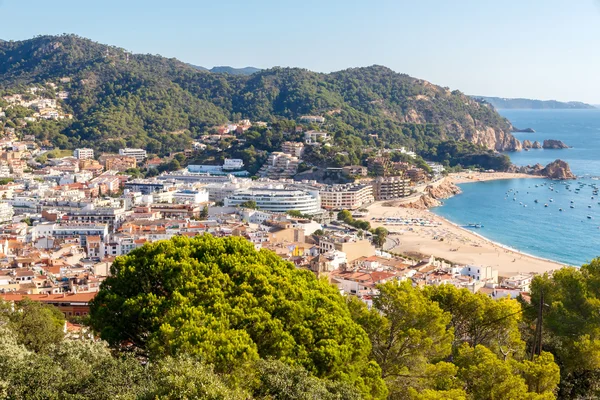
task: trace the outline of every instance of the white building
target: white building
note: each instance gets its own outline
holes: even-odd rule
[[[325,122],[325,118],[321,116],[320,116],[304,115],[306,116],[301,116],[300,119],[301,122],[312,123],[323,123]]]
[[[347,184],[343,185],[332,185],[320,190],[321,204],[321,208],[329,210],[344,210],[342,209],[354,210],[371,203],[374,202],[373,189],[372,185],[356,184]]]
[[[329,137],[327,132],[314,131],[307,131],[304,136],[305,142],[305,143],[310,145],[317,144],[321,142],[325,142],[329,140]]]
[[[243,160],[239,159],[225,159],[224,162],[222,169],[225,171],[241,170],[244,166],[244,164]]]
[[[12,222],[13,216],[14,216],[14,212],[13,208],[10,204],[6,203],[0,203],[0,223],[11,222]]]
[[[135,158],[137,163],[140,164],[147,158],[147,154],[146,150],[141,149],[129,148],[119,149],[119,155],[124,156],[134,157]]]
[[[76,158],[80,160],[83,159],[93,159],[94,157],[94,151],[93,149],[85,148],[79,148],[74,150],[73,155]]]
[[[209,194],[207,190],[203,188],[197,190],[193,190],[187,189],[178,191],[173,194],[173,202],[181,204],[196,204],[205,203],[209,201]]]
[[[320,198],[318,192],[311,192],[298,190],[274,189],[263,188],[261,189],[241,189],[225,199],[225,207],[234,207],[248,201],[254,201],[259,209],[267,211],[285,213],[291,210],[295,210],[308,215],[318,214],[322,212]]]
[[[502,283],[502,285],[512,289],[517,289],[524,292],[529,292],[531,283],[533,279],[533,275],[525,274],[519,274],[505,279]]]
[[[473,278],[476,281],[491,283],[498,283],[498,271],[494,269],[490,266],[478,266],[469,265],[462,267],[459,274]]]

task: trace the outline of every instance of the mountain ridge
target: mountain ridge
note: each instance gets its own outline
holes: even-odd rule
[[[541,100],[521,98],[508,98],[481,96],[471,96],[474,98],[483,100],[487,102],[497,109],[594,109],[598,107],[585,103],[576,101],[563,102],[555,100]]]
[[[465,140],[476,146],[499,151],[520,149],[522,144],[510,134],[512,125],[485,102],[473,99],[457,90],[453,91],[381,66],[355,68],[324,74],[298,68],[273,68],[246,75],[214,73],[198,69],[176,59],[146,54],[132,54],[121,48],[102,44],[74,35],[42,36],[20,42],[4,42],[0,44],[0,89],[5,93],[25,85],[55,83],[68,76],[70,82],[59,87],[71,93],[63,107],[73,115],[73,120],[53,125],[45,124],[43,130],[32,125],[24,130],[58,145],[69,148],[88,146],[104,151],[113,151],[121,147],[144,147],[157,154],[180,151],[217,125],[244,118],[269,122],[281,119],[298,120],[301,115],[323,115],[326,119],[325,129],[332,133],[341,152],[357,147],[405,146],[423,152],[435,152],[436,143],[445,140]]]

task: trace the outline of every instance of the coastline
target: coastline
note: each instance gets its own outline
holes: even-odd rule
[[[390,206],[389,202],[379,201],[368,207],[369,212],[368,218],[374,227],[383,226],[391,232],[389,236],[397,245],[387,250],[394,252],[411,255],[433,256],[451,261],[458,264],[488,266],[498,270],[500,276],[508,276],[524,273],[542,273],[559,269],[567,265],[559,262],[532,255],[491,240],[480,234],[467,229],[440,216],[430,209],[422,209],[398,206]],[[495,180],[532,178],[544,178],[537,176],[515,173],[468,173],[458,173],[449,175],[446,181],[453,184],[457,183],[480,182]],[[429,221],[423,226],[418,223],[411,226],[404,225],[396,226],[375,221],[374,218],[399,218],[405,220]]]
[[[447,178],[451,179],[453,183],[457,184],[481,182],[498,180],[521,179],[546,179],[545,177],[541,176],[522,173],[496,172],[462,172],[458,173],[450,173]]]

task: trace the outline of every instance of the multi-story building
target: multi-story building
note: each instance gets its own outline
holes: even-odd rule
[[[126,171],[127,169],[136,168],[137,164],[136,158],[132,156],[108,155],[102,155],[100,158],[100,162],[104,163],[105,170],[112,170],[120,172]]]
[[[162,192],[167,190],[172,187],[174,187],[174,183],[169,181],[162,181],[155,179],[135,179],[125,183],[124,188],[133,192],[139,192],[145,195],[151,194],[157,192]]]
[[[326,142],[329,140],[329,136],[327,132],[313,131],[307,131],[304,135],[305,143],[311,145],[318,144],[322,142]]]
[[[225,199],[225,207],[234,207],[248,201],[254,201],[259,209],[267,211],[285,213],[291,210],[295,210],[305,214],[314,215],[322,212],[320,205],[321,203],[319,193],[315,191],[290,190],[286,189],[251,189],[241,189]]]
[[[109,231],[113,232],[120,227],[125,220],[129,212],[122,208],[105,207],[99,208],[95,207],[94,204],[90,204],[76,211],[71,211],[67,212],[64,218],[71,222],[89,224],[108,224]]]
[[[400,176],[396,177],[380,177],[374,180],[372,183],[374,197],[376,201],[385,200],[390,200],[405,197],[411,194],[410,184],[410,180]]]
[[[195,190],[191,190],[187,189],[178,191],[173,194],[173,199],[175,203],[182,204],[194,204],[207,203],[209,200],[209,194],[207,190],[203,188]]]
[[[73,156],[79,160],[88,159],[93,159],[94,157],[94,150],[89,148],[79,148],[74,150],[73,155]]]
[[[344,210],[342,209],[354,210],[371,203],[374,201],[373,188],[371,185],[361,184],[347,184],[343,185],[330,185],[320,191],[321,203],[321,208],[328,210]]]
[[[86,247],[87,243],[87,237],[91,236],[93,237],[100,236],[104,242],[108,236],[108,225],[106,224],[55,224],[51,226],[50,235],[55,238],[64,240],[69,239],[79,239],[81,246]]]
[[[272,179],[277,179],[293,177],[297,173],[299,162],[299,158],[282,152],[274,152],[269,155],[266,163],[261,168],[259,172],[260,176]]]
[[[130,157],[134,157],[135,158],[137,163],[140,164],[147,158],[147,154],[146,150],[141,149],[129,148],[125,148],[123,149],[119,149],[119,155],[124,156]]]
[[[304,151],[304,144],[301,142],[293,142],[287,141],[282,144],[282,151],[283,153],[288,154],[295,157],[301,158]]]
[[[349,176],[363,176],[363,177],[368,175],[368,168],[363,166],[358,165],[360,166],[346,166],[342,168],[343,174]]]
[[[10,204],[6,203],[0,203],[0,223],[12,222],[13,216],[14,216],[14,212],[13,208]]]
[[[333,235],[319,237],[319,250],[320,254],[326,253],[335,250],[340,251],[345,253],[347,258],[347,262],[351,263],[355,260],[361,257],[368,257],[376,254],[376,249],[368,239],[360,239],[354,235],[338,234],[331,234]]]
[[[424,180],[426,175],[424,170],[420,168],[415,168],[408,169],[406,172],[411,181],[416,182],[420,182]]]
[[[244,164],[243,160],[239,159],[225,159],[222,168],[223,171],[232,171],[239,170],[243,169],[244,165]]]

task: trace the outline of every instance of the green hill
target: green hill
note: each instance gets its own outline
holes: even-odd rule
[[[100,150],[115,150],[124,145],[146,147],[151,152],[160,154],[181,150],[212,127],[239,118],[267,121],[282,119],[296,119],[305,114],[326,115],[325,128],[343,143],[361,143],[377,146],[402,145],[428,152],[437,141],[452,139],[465,140],[483,148],[502,150],[520,149],[520,143],[510,134],[511,124],[486,103],[471,98],[458,91],[452,91],[380,66],[357,68],[326,74],[317,73],[297,68],[274,68],[247,75],[235,75],[203,71],[177,60],[151,55],[131,54],[120,48],[104,45],[74,35],[42,36],[23,41],[0,43],[0,92],[10,94],[32,84],[58,83],[57,90],[69,90],[70,96],[62,106],[73,114],[73,120],[56,123],[31,124],[25,130],[62,147],[90,146]],[[60,78],[70,77],[70,83],[61,83]]]

